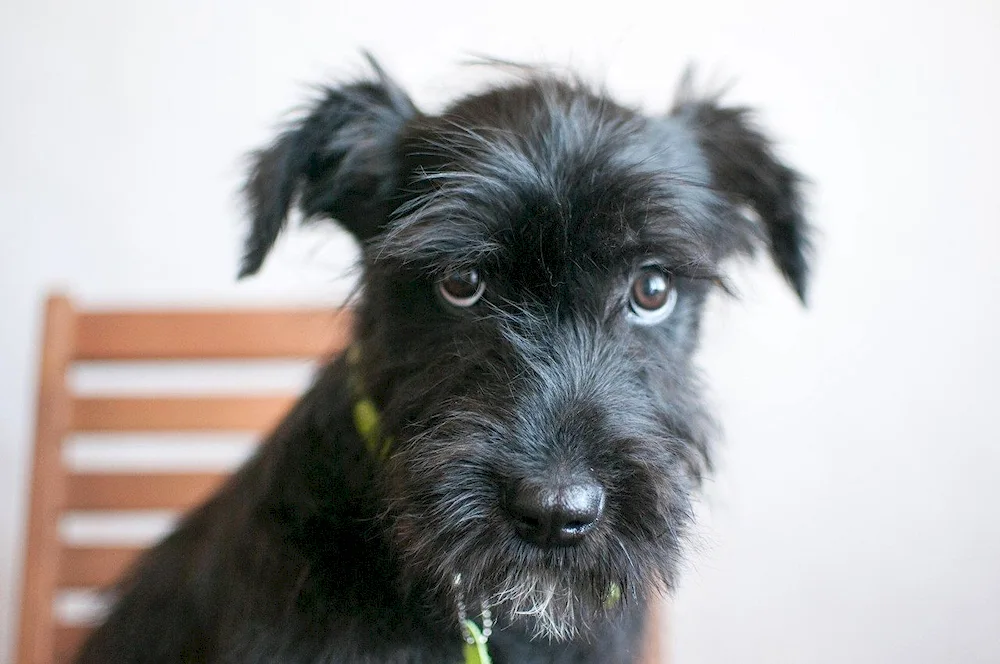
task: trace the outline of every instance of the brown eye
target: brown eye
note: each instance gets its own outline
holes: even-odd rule
[[[630,300],[631,318],[641,324],[655,324],[665,319],[672,311],[676,303],[677,297],[671,274],[658,265],[646,265],[641,268],[633,279],[630,290]]]
[[[475,269],[470,269],[453,272],[447,275],[439,282],[438,287],[441,296],[449,303],[457,307],[470,307],[480,299],[485,289],[485,283]]]

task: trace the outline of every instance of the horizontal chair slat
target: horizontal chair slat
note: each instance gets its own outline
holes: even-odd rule
[[[186,510],[204,501],[230,476],[226,473],[181,473],[138,475],[111,473],[70,474],[67,478],[67,493],[65,510]]]
[[[68,547],[63,549],[60,555],[60,564],[59,585],[63,587],[92,587],[105,588],[115,583],[126,569],[131,565],[143,549],[135,547]]]
[[[311,309],[305,310],[187,311],[112,312],[84,313],[78,316],[75,358],[81,360],[291,358],[314,358],[328,355],[342,349],[348,342],[351,326],[351,317],[349,311],[333,309]]]
[[[91,632],[93,628],[88,626],[64,625],[56,626],[53,643],[54,647],[54,660],[56,664],[70,664],[86,637]]]
[[[72,429],[79,432],[144,431],[244,431],[265,432],[274,426],[289,410],[297,398],[292,396],[283,395],[260,397],[216,397],[146,398],[119,397],[97,398],[79,398],[74,401]]]

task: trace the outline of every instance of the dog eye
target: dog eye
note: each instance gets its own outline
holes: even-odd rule
[[[470,269],[450,273],[438,283],[438,289],[442,297],[453,306],[465,308],[473,305],[480,299],[485,289],[485,283],[475,269]]]
[[[650,325],[663,321],[670,315],[677,301],[677,293],[673,286],[673,278],[671,274],[658,265],[647,265],[642,267],[633,279],[630,289],[630,317],[639,324]]]

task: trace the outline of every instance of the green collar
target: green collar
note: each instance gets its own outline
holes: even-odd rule
[[[471,619],[467,619],[463,621],[464,630],[468,636],[465,644],[463,648],[464,660],[464,664],[491,664],[491,658],[488,651],[487,644],[487,638],[482,632],[477,624]]]
[[[345,355],[348,367],[348,379],[353,395],[352,414],[356,431],[364,442],[366,447],[373,457],[380,461],[384,461],[388,458],[394,442],[391,437],[383,435],[380,413],[373,399],[368,395],[361,372],[360,361],[361,353],[358,344],[354,344],[347,350]]]
[[[385,462],[392,450],[394,441],[391,437],[384,434],[380,413],[373,399],[368,395],[360,364],[361,355],[360,346],[356,343],[347,349],[345,356],[348,368],[348,381],[353,395],[352,414],[356,431],[363,441],[370,454],[379,461]],[[492,661],[487,648],[487,637],[472,619],[464,619],[462,625],[466,641],[463,647],[464,664],[491,664]]]

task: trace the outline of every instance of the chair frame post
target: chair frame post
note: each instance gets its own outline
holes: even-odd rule
[[[38,386],[35,445],[31,481],[30,509],[27,524],[27,542],[23,564],[23,582],[17,664],[51,664],[54,657],[53,629],[54,619],[51,603],[57,584],[59,569],[60,542],[58,534],[59,517],[64,498],[66,472],[62,457],[62,444],[72,424],[72,398],[66,381],[67,371],[74,358],[76,339],[76,313],[70,300],[65,296],[53,295],[45,302],[44,337]]]

